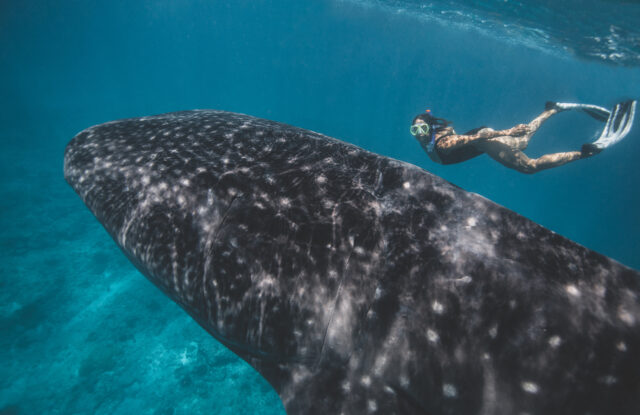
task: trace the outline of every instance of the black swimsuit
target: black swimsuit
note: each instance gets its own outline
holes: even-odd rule
[[[440,151],[438,147],[438,142],[448,136],[442,136],[436,140],[432,150],[429,155],[436,161],[444,165],[453,164],[463,162],[485,153],[472,145],[467,145],[453,149],[447,152]],[[487,127],[483,126],[478,128],[473,129],[463,134],[464,135],[472,135],[476,133],[480,130]]]

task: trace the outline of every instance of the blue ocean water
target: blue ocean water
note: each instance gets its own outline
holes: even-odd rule
[[[640,10],[636,1],[632,0],[605,1],[601,0],[490,0],[473,1],[463,0],[344,0],[365,6],[374,5],[396,13],[408,13],[426,20],[436,20],[448,25],[455,25],[479,31],[507,42],[524,43],[530,47],[557,53],[567,53],[581,58],[627,66],[638,66],[640,62],[640,30],[637,25],[640,20]]]
[[[566,2],[562,8],[549,2],[373,1],[323,0],[314,2],[249,0],[223,2],[199,0],[93,1],[40,1],[0,2],[0,312],[0,414],[103,414],[284,413],[277,396],[257,373],[211,337],[136,271],[62,178],[62,151],[72,136],[90,125],[114,119],[196,108],[224,109],[277,120],[331,135],[384,155],[414,163],[468,190],[479,193],[567,237],[636,269],[640,268],[640,175],[635,169],[640,152],[640,126],[622,142],[595,157],[528,177],[507,169],[484,156],[460,165],[442,166],[433,164],[407,132],[412,116],[427,108],[454,122],[460,132],[483,124],[503,129],[534,118],[548,100],[591,103],[606,106],[640,94],[640,76],[636,21],[640,6],[631,2]],[[579,113],[562,113],[548,122],[534,138],[527,153],[534,155],[577,148],[595,136],[599,124]]]

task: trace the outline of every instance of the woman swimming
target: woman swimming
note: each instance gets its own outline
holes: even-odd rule
[[[415,117],[410,128],[411,134],[416,138],[432,160],[441,164],[451,164],[463,162],[484,153],[505,166],[527,174],[534,173],[598,154],[603,149],[623,138],[630,131],[635,109],[635,101],[627,101],[617,105],[611,112],[601,107],[582,104],[568,104],[548,102],[540,115],[528,124],[519,124],[512,128],[504,130],[496,130],[486,127],[477,128],[462,134],[457,134],[446,119],[433,117],[429,111]],[[523,153],[532,137],[542,124],[552,116],[568,109],[580,109],[600,121],[607,122],[602,134],[596,142],[583,145],[581,151],[570,151],[544,155],[535,159],[531,159]]]

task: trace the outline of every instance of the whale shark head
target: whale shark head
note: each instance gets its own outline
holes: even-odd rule
[[[634,413],[640,405],[640,339],[639,273],[576,244],[480,196],[465,191],[417,167],[368,152],[324,135],[263,119],[220,111],[190,111],[117,121],[95,126],[78,134],[66,147],[64,176],[135,266],[195,319],[205,330],[248,362],[273,385],[289,413],[479,414]]]

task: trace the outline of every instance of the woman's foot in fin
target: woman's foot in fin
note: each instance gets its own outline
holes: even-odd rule
[[[587,143],[582,145],[581,152],[582,154],[581,158],[587,158],[593,156],[602,152],[602,149],[592,143]]]
[[[548,101],[545,104],[545,110],[557,109],[556,104],[556,102]]]
[[[545,111],[552,110],[559,112],[571,109],[571,108],[567,106],[567,104],[560,103],[551,101],[547,101],[545,104]]]

